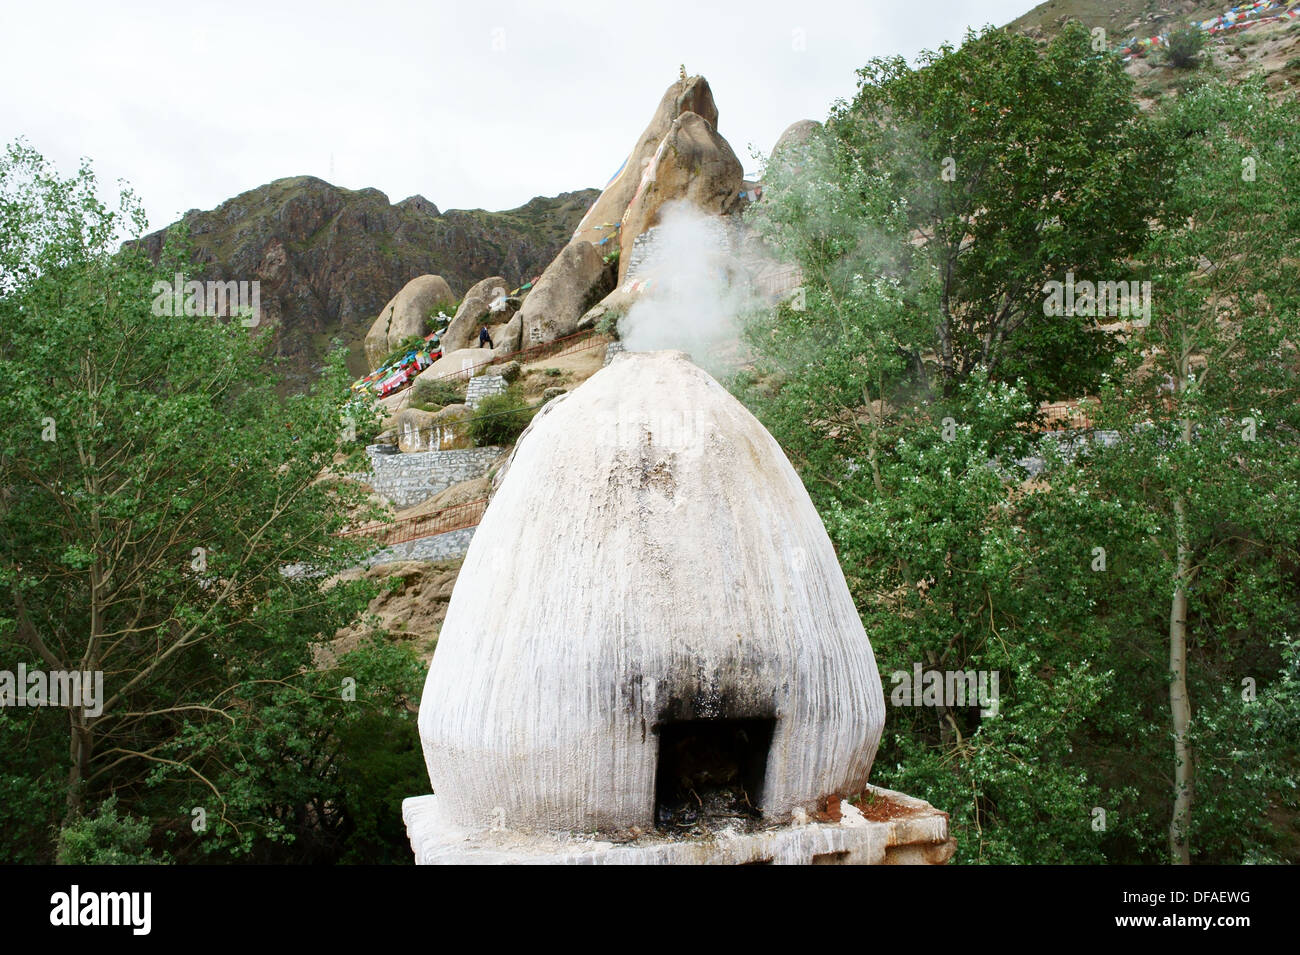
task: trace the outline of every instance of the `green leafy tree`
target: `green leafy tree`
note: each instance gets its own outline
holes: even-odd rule
[[[1119,554],[1119,575],[1106,599],[1117,606],[1136,600],[1130,612],[1113,620],[1115,644],[1144,648],[1147,663],[1135,662],[1149,690],[1136,685],[1127,699],[1146,703],[1130,712],[1139,739],[1172,738],[1173,797],[1168,826],[1169,858],[1185,864],[1195,856],[1194,833],[1202,832],[1203,858],[1261,831],[1271,795],[1296,788],[1295,724],[1277,727],[1261,761],[1245,757],[1263,742],[1244,733],[1259,726],[1242,694],[1242,679],[1257,680],[1265,694],[1294,663],[1295,622],[1300,607],[1293,577],[1300,531],[1300,407],[1297,403],[1296,315],[1300,304],[1300,273],[1284,264],[1300,258],[1300,142],[1295,101],[1273,104],[1260,84],[1203,87],[1180,99],[1161,119],[1162,135],[1179,149],[1167,170],[1166,200],[1141,256],[1152,272],[1153,306],[1150,324],[1132,331],[1125,368],[1102,393],[1098,419],[1114,436],[1058,478],[1102,501],[1122,504],[1124,520],[1097,530],[1096,544]],[[1164,636],[1168,663],[1152,670],[1150,648],[1156,632]],[[1193,822],[1198,770],[1203,780],[1199,800],[1209,810],[1202,825]],[[1152,688],[1168,692],[1163,715],[1151,706]]]
[[[1092,808],[1100,804],[1099,788],[1072,756],[1079,734],[1101,704],[1113,675],[1091,663],[1105,636],[1101,622],[1092,615],[1078,546],[1046,500],[1056,489],[1024,494],[1015,462],[1031,450],[1020,423],[1032,417],[1033,405],[1022,392],[978,374],[960,385],[950,401],[903,402],[898,394],[865,403],[863,393],[881,387],[872,356],[892,351],[870,333],[905,319],[888,283],[877,283],[876,292],[858,290],[862,322],[845,330],[851,349],[824,351],[817,362],[778,349],[776,359],[759,359],[757,374],[735,384],[793,459],[827,526],[879,662],[888,700],[885,733],[873,778],[879,783],[923,796],[951,813],[960,861],[1013,863],[1103,860],[1104,844],[1090,824]],[[997,702],[945,700],[917,707],[907,689],[917,667],[925,672],[997,675]],[[766,337],[759,323],[754,338]]]
[[[321,577],[358,561],[361,546],[335,536],[350,512],[364,513],[358,488],[321,475],[363,469],[352,422],[342,417],[349,390],[340,352],[312,393],[280,399],[259,344],[242,323],[204,315],[158,314],[159,281],[169,286],[187,258],[174,248],[155,264],[133,242],[145,225],[138,204],[128,191],[114,211],[102,204],[91,169],[63,179],[33,150],[18,143],[0,158],[0,397],[6,425],[0,440],[0,659],[45,670],[101,672],[103,695],[87,705],[8,711],[0,722],[6,761],[0,792],[29,792],[17,806],[34,814],[21,818],[0,807],[5,842],[17,857],[41,857],[40,837],[61,815],[65,831],[75,832],[87,808],[114,794],[125,812],[151,820],[154,839],[181,860],[198,851],[222,857],[252,854],[321,832],[357,824],[342,796],[353,783],[342,778],[357,721],[387,713],[401,722],[419,670],[396,648],[371,647],[327,665],[319,645],[356,617],[370,595],[362,583],[321,587]],[[371,672],[372,682],[357,679],[354,700],[340,698],[339,680],[355,672]]]
[[[860,71],[858,95],[834,109],[824,133],[795,154],[769,162],[764,201],[753,206],[752,219],[784,255],[801,265],[807,284],[824,294],[808,321],[828,323],[831,336],[856,313],[852,285],[881,276],[896,279],[914,319],[894,343],[915,386],[948,395],[978,368],[1003,381],[1023,379],[1029,396],[1038,400],[1088,392],[1106,366],[1110,343],[1091,317],[1046,318],[1043,286],[1068,274],[1117,281],[1130,271],[1123,259],[1141,242],[1154,201],[1153,179],[1161,147],[1136,109],[1130,80],[1114,57],[1093,53],[1086,30],[1073,23],[1042,50],[1030,38],[992,29],[968,36],[962,48],[923,53],[915,69],[901,58],[875,59]],[[783,344],[803,330],[779,328]]]
[[[824,134],[773,158],[763,205],[752,214],[771,242],[804,270],[800,295],[746,330],[756,361],[732,383],[790,454],[827,525],[887,682],[913,669],[1001,674],[999,708],[891,703],[874,779],[926,797],[951,812],[961,861],[1262,861],[1286,856],[1270,820],[1296,813],[1297,515],[1295,356],[1297,192],[1295,103],[1271,104],[1260,87],[1197,90],[1150,123],[1134,118],[1125,81],[1068,33],[1034,65],[1014,41],[997,38],[939,54],[916,74],[896,63],[907,97],[887,92],[895,78],[866,83],[873,123],[855,123],[856,104],[839,109]],[[1096,346],[1075,315],[1043,316],[1041,286],[1067,271],[1148,277],[1153,285],[1152,321]],[[1093,440],[1034,439],[1037,402],[1067,387],[1101,394]],[[945,218],[942,203],[972,160],[985,173],[964,189],[1005,189]],[[995,109],[963,138],[941,138],[953,101],[978,119],[985,104]],[[1027,167],[1045,175],[1046,195],[1016,206]],[[1065,99],[1038,98],[1037,71],[1058,71]],[[1146,193],[1108,192],[1108,176],[1129,167]],[[1005,90],[1022,88],[1039,105],[1021,115]],[[918,154],[935,170],[932,184],[909,172]],[[944,152],[956,157],[957,179],[938,178]],[[1076,140],[1058,130],[1062,117],[1092,132]],[[961,99],[955,76],[965,74],[979,103]],[[1032,481],[1023,465],[1032,454],[1045,468]],[[1243,698],[1243,679],[1259,687],[1258,698]],[[1105,139],[1104,117],[1125,119]],[[1144,157],[1164,154],[1168,162],[1147,169]],[[1088,141],[1110,143],[1094,156]]]
[[[1200,54],[1204,47],[1206,33],[1197,27],[1192,27],[1175,31],[1170,35],[1167,55],[1170,64],[1179,69],[1190,69],[1198,65]]]

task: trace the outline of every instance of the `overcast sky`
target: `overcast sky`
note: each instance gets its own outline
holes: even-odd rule
[[[349,188],[378,187],[394,202],[419,192],[442,208],[511,209],[538,195],[604,185],[646,124],[680,66],[709,78],[719,110],[719,130],[752,174],[751,145],[766,153],[785,126],[800,118],[823,119],[834,99],[853,95],[856,69],[874,55],[914,54],[948,40],[959,43],[967,26],[1002,25],[1034,6],[1033,0],[890,0],[806,0],[717,4],[699,0],[508,2],[502,0],[315,2],[44,2],[20,4],[5,0],[0,15],[5,52],[0,61],[0,135],[6,143],[21,135],[69,174],[81,155],[91,158],[102,181],[128,180],[145,199],[152,228],[168,224],[189,208],[208,209],[245,190],[278,178],[308,173]]]

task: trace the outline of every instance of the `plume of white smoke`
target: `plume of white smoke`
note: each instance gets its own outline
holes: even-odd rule
[[[726,370],[738,361],[742,319],[749,310],[761,306],[742,258],[730,248],[731,240],[721,218],[707,215],[691,202],[680,200],[664,205],[649,254],[636,277],[649,282],[619,324],[620,338],[630,351],[676,349],[688,352],[696,363],[715,373]]]

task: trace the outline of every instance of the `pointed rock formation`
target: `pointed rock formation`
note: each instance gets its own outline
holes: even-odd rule
[[[573,237],[573,242],[586,241],[596,244],[613,234],[613,226],[619,223],[641,184],[644,172],[675,120],[684,112],[692,112],[706,119],[713,128],[717,126],[718,114],[708,82],[703,76],[693,76],[673,83],[665,93],[653,117],[624,161],[594,204],[581,221]],[[601,252],[607,251],[607,247],[601,246]]]
[[[673,200],[687,200],[712,216],[732,212],[738,203],[743,179],[743,167],[726,141],[705,118],[692,112],[685,112],[674,120],[647,168],[647,177],[629,206],[623,220],[618,282],[622,282],[626,275],[635,238],[657,224],[660,207]]]

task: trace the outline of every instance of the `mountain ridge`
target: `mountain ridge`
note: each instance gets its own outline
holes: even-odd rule
[[[179,221],[145,236],[141,243],[151,256],[160,256],[166,234],[183,224],[188,229],[195,264],[207,279],[261,282],[262,327],[272,327],[272,353],[287,360],[286,384],[294,389],[310,383],[335,337],[348,345],[350,366],[360,367],[361,341],[385,302],[411,279],[424,274],[441,274],[458,297],[483,276],[500,274],[517,285],[540,273],[564,244],[599,192],[594,188],[536,197],[517,208],[495,212],[478,209],[440,211],[434,203],[418,193],[396,203],[374,186],[350,190],[307,175],[285,177],[240,193],[210,210],[189,210]]]

